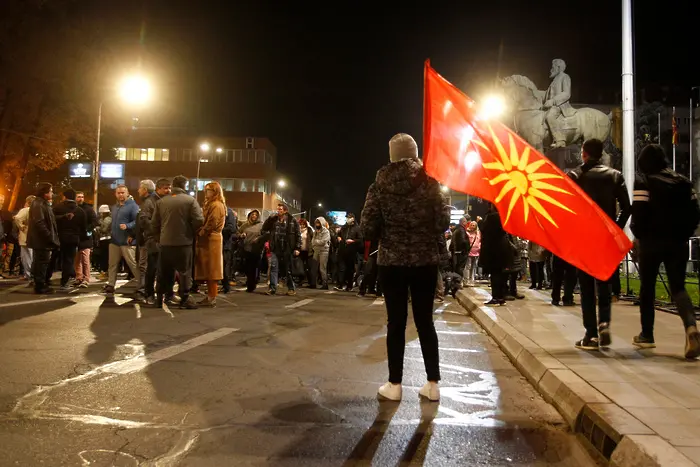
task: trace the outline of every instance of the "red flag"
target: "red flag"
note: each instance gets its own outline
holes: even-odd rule
[[[504,229],[510,233],[535,242],[576,267],[601,280],[608,280],[632,245],[628,237],[578,186],[553,163],[503,124],[479,117],[475,103],[431,68],[428,60],[425,65],[424,126],[424,165],[428,174],[451,189],[479,197],[494,203],[500,214]]]

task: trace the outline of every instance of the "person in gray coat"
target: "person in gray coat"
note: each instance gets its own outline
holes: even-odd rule
[[[175,273],[179,274],[179,292],[181,299],[180,308],[194,309],[198,307],[189,295],[192,286],[193,246],[196,233],[203,224],[204,219],[202,210],[197,201],[186,192],[187,178],[181,175],[174,178],[172,184],[172,195],[163,197],[156,205],[156,209],[151,223],[151,230],[157,242],[160,246],[157,293],[155,304],[155,308],[161,308],[163,303],[163,297],[171,295],[173,290]]]

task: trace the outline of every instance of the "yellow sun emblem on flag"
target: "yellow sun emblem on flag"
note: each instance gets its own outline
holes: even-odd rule
[[[557,228],[559,227],[540,201],[546,202],[574,214],[572,210],[546,193],[545,191],[555,192],[572,195],[569,191],[543,181],[549,179],[564,179],[561,175],[549,173],[538,173],[538,169],[547,163],[543,158],[529,164],[530,147],[526,145],[521,154],[518,150],[512,135],[509,134],[509,154],[505,149],[489,124],[490,132],[501,160],[493,162],[482,163],[483,168],[502,172],[493,178],[486,178],[491,186],[498,185],[505,182],[494,202],[497,204],[510,194],[510,200],[504,225],[508,223],[512,212],[518,201],[522,198],[524,220],[527,224],[530,208],[533,209]],[[486,148],[481,141],[472,140],[479,145]]]

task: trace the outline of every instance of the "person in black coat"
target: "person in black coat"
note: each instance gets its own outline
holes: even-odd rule
[[[27,239],[27,247],[33,249],[32,274],[34,281],[34,291],[38,294],[45,294],[54,292],[50,287],[50,282],[52,271],[49,267],[51,252],[60,246],[56,222],[50,202],[53,196],[52,184],[46,182],[42,182],[37,185],[36,197],[32,203],[29,212]]]
[[[75,268],[76,286],[83,287],[87,287],[90,281],[90,274],[91,262],[90,257],[92,249],[94,246],[94,238],[93,233],[98,224],[98,217],[92,205],[85,203],[85,194],[80,191],[76,193],[76,202],[79,208],[85,213],[86,219],[86,235],[80,240],[74,266]]]
[[[87,217],[84,211],[77,205],[76,198],[76,192],[71,188],[67,188],[63,193],[64,198],[62,202],[53,207],[58,233],[60,244],[59,253],[53,252],[58,255],[61,271],[61,287],[60,291],[68,291],[68,283],[70,279],[76,276],[74,262],[80,243],[87,238]]]
[[[234,244],[238,230],[238,219],[236,213],[229,207],[227,207],[227,213],[223,230],[222,229],[223,243],[223,253],[224,263],[222,285],[222,291],[226,294],[231,291],[231,280],[235,279],[234,256]]]
[[[490,203],[488,213],[483,219],[481,228],[482,234],[482,241],[479,262],[484,272],[490,274],[492,294],[492,299],[485,304],[489,305],[505,305],[505,290],[508,271],[512,268],[513,254],[513,250],[507,234],[503,228],[499,214],[494,205]]]

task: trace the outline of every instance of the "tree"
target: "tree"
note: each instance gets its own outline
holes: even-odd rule
[[[78,16],[71,16],[76,2],[69,0],[5,0],[3,7],[3,16],[0,22],[0,169],[3,185],[13,187],[7,209],[12,210],[17,202],[23,178],[32,170],[52,170],[65,162],[64,154],[70,143],[87,145],[93,130],[87,124],[87,113],[80,106],[86,87],[86,79],[82,74],[83,66],[92,60],[90,48],[85,45],[87,29]]]

